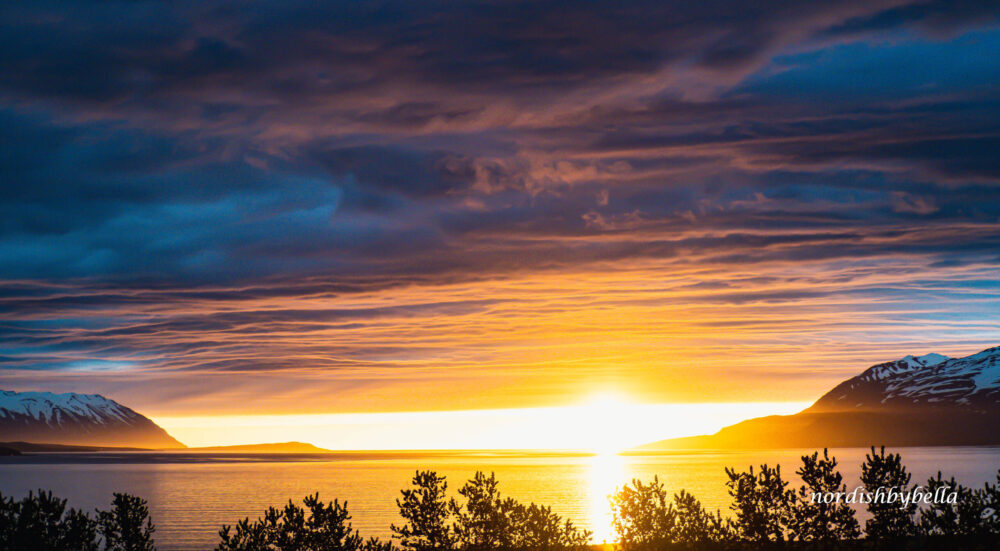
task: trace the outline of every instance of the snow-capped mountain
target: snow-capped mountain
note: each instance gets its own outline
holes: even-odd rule
[[[24,441],[40,443],[149,448],[180,448],[185,447],[149,419],[133,410],[103,396],[71,393],[29,392],[0,391],[0,441]]]
[[[808,411],[878,410],[935,407],[965,408],[982,411],[1000,408],[1000,347],[994,347],[964,358],[950,358],[935,353],[919,357],[907,356],[902,359],[873,366],[859,375],[841,383],[818,400]]]
[[[895,361],[878,364],[836,386],[805,410],[794,415],[755,418],[722,429],[717,434],[667,440],[645,445],[644,449],[701,449],[861,447],[873,446],[1000,445],[1000,347],[994,347],[963,358],[950,358],[937,354],[905,357]]]

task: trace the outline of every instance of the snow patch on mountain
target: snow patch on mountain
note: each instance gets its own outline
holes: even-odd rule
[[[930,353],[919,357],[910,355],[892,362],[888,362],[871,367],[866,372],[862,373],[861,377],[873,379],[877,380],[896,375],[938,365],[951,359],[949,357],[934,353]]]
[[[979,373],[973,377],[973,381],[977,389],[981,389],[996,388],[1000,387],[1000,357],[995,356],[990,358],[986,359],[986,363]]]
[[[907,356],[903,359],[915,364],[915,367],[928,367],[937,365],[952,358],[936,353],[929,353],[919,357]]]
[[[183,448],[184,446],[151,420],[131,409],[103,396],[73,393],[29,392],[0,391],[0,441],[19,441],[56,444],[130,447],[157,449]]]
[[[813,407],[818,410],[849,409],[865,409],[896,406],[909,407],[924,405],[969,407],[980,409],[1000,409],[1000,347],[994,347],[963,358],[950,358],[934,353],[917,356],[910,355],[895,361],[875,365],[855,377],[843,382],[821,398]]]
[[[88,395],[72,393],[28,392],[0,391],[0,417],[12,417],[16,415],[22,415],[50,425],[61,425],[70,415],[79,419],[88,419],[96,423],[103,424],[110,421],[130,423],[136,414],[118,403],[99,395]]]

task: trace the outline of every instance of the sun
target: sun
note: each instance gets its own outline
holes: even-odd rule
[[[615,454],[634,445],[632,434],[634,430],[634,424],[639,421],[636,414],[637,405],[628,400],[625,395],[612,392],[602,392],[591,395],[581,406],[577,406],[578,422],[587,428],[591,437],[591,442],[588,448],[599,454]]]

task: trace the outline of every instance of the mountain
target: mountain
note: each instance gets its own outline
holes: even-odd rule
[[[1000,408],[1000,347],[994,347],[964,358],[952,359],[935,353],[919,357],[908,356],[900,360],[876,365],[837,386],[819,399],[810,409],[816,411],[838,411],[864,409],[908,409],[932,406],[956,407],[982,411]]]
[[[0,391],[0,441],[25,441],[72,445],[173,449],[186,447],[149,419],[133,410],[103,396],[71,393],[26,392]]]
[[[665,440],[645,445],[638,449],[738,449],[806,447],[811,448],[836,447],[967,445],[1000,445],[1000,347],[994,347],[964,358],[950,358],[937,354],[911,356],[873,366],[856,376],[841,383],[818,399],[812,406],[794,415],[755,418],[722,429],[717,434]]]

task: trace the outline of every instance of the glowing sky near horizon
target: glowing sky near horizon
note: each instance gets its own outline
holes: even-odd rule
[[[16,3],[0,7],[0,388],[101,393],[156,419],[500,410],[575,407],[595,393],[616,391],[635,404],[802,403],[875,363],[930,351],[960,357],[1000,343],[1000,8],[989,3],[900,0],[853,2],[589,2],[249,2]],[[458,430],[464,421],[440,412]]]
[[[380,413],[250,416],[161,417],[153,420],[189,447],[247,444],[294,441],[311,443],[325,449],[342,450],[504,449],[557,449],[612,453],[662,439],[714,433],[723,427],[752,417],[793,414],[807,407],[810,402],[661,404],[640,404],[629,402],[626,397],[617,396],[610,399],[602,398],[567,407],[448,411]]]

